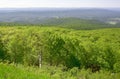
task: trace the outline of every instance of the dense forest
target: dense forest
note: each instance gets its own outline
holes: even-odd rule
[[[71,17],[66,17],[62,18],[53,18],[45,19],[44,21],[37,23],[33,22],[35,23],[23,22],[0,22],[0,26],[4,27],[7,26],[12,26],[10,27],[15,26],[23,27],[26,26],[34,26],[37,27],[35,26],[40,27],[59,27],[72,29],[79,30],[89,30],[96,29],[111,28],[119,28],[120,26],[119,27],[119,22],[115,24],[111,24],[104,22],[96,20],[90,19],[92,20],[84,19],[77,18]]]
[[[30,26],[14,26],[10,27],[9,25],[7,26],[1,26],[0,29],[0,62],[1,60],[0,67],[0,78],[3,79],[56,79],[119,79],[120,77],[120,28],[103,28],[88,30],[83,29],[81,30],[71,28],[55,27],[50,27],[44,26],[46,27]]]

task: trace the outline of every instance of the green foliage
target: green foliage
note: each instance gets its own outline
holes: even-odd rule
[[[6,52],[4,46],[4,45],[1,39],[2,35],[0,33],[0,60],[4,60],[6,56]]]
[[[100,71],[102,69],[109,70],[113,72],[119,72],[120,58],[120,40],[119,42],[120,37],[119,32],[120,34],[120,30],[119,28],[115,28],[98,30],[80,30],[78,31],[70,29],[56,28],[50,27],[52,28],[44,27],[45,28],[37,27],[0,27],[0,59],[8,60],[10,64],[11,63],[13,62],[16,63],[20,63],[25,65],[34,66],[39,66],[39,64],[42,63],[42,65],[59,66],[63,66],[67,68],[65,69],[70,69],[76,67],[80,69],[82,69],[83,68],[92,70],[92,72]],[[43,62],[40,62],[40,56],[42,61]]]
[[[30,67],[25,67],[21,65],[14,66],[16,65],[12,64],[9,64],[11,65],[0,63],[0,79],[52,79],[54,78],[50,78],[50,76],[45,72],[41,70],[41,71],[38,69]]]
[[[0,59],[4,60],[3,59],[5,58],[5,54],[4,50],[3,46],[4,47],[2,43],[1,44],[1,39],[0,41]]]
[[[92,19],[86,20],[88,19],[83,19],[71,17],[65,17],[67,18],[63,17],[65,18],[51,18],[45,19],[42,21],[40,21],[36,22],[36,21],[32,23],[28,22],[0,22],[0,28],[2,26],[6,27],[4,26],[10,26],[11,27],[16,26],[20,27],[23,26],[21,27],[28,26],[30,27],[31,26],[46,27],[53,27],[51,26],[66,28],[74,29],[79,30],[90,30],[94,29],[109,28],[119,28],[119,26],[120,28],[119,23],[115,25],[114,25],[107,23],[97,20],[93,19],[92,21]]]
[[[22,65],[18,64],[16,65],[12,63],[10,64],[0,63],[0,79],[119,79],[120,77],[120,73],[110,73],[112,72],[102,70],[98,72],[94,73],[93,73],[89,70],[83,69],[79,70],[79,69],[75,67],[71,69],[68,71],[63,71],[62,72],[61,67],[50,66],[48,67],[49,66],[44,66],[44,68],[39,69],[41,68],[30,67],[26,67]]]

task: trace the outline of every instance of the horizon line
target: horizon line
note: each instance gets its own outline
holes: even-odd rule
[[[0,7],[1,8],[120,8],[120,7]]]
[[[12,9],[25,8],[68,8],[66,9],[70,8],[74,8],[72,9],[77,8],[120,8],[120,7],[0,7],[0,9]]]

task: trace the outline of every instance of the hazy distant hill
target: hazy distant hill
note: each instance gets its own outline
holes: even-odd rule
[[[94,9],[84,8],[80,8],[82,9],[76,8],[77,9],[69,8],[63,8],[65,9],[61,8],[18,8],[20,9],[15,8],[17,9],[13,8],[9,9],[1,8],[0,11],[0,22],[12,22],[27,23],[42,23],[46,20],[52,18],[69,18],[67,17],[79,18],[84,19],[97,20],[105,22],[109,21],[109,19],[114,18],[120,18],[120,9],[98,9],[92,8]]]

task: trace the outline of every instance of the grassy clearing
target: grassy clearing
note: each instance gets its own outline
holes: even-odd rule
[[[66,71],[62,71],[61,68],[55,67],[48,67],[50,68],[46,67],[42,68],[41,69],[36,67],[25,67],[22,65],[6,64],[0,63],[0,79],[119,79],[120,77],[120,73],[114,73],[107,71],[102,70],[98,72],[94,73],[93,74],[90,70],[86,70],[84,69],[80,70],[76,68],[74,68],[70,70]]]
[[[28,67],[24,68],[23,66],[19,65],[16,66],[12,64],[10,65],[6,64],[2,64],[1,62],[0,67],[0,79],[50,79],[50,78],[47,73],[43,72],[42,72],[39,70],[38,70],[35,68]]]

